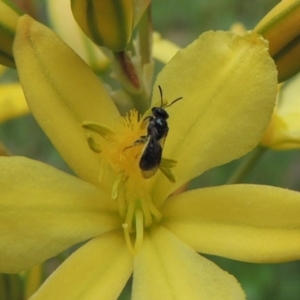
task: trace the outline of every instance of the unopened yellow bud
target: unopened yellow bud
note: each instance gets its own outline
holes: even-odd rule
[[[92,39],[97,45],[104,46],[114,51],[123,51],[126,47],[131,37],[134,24],[133,15],[134,17],[134,7],[133,0],[120,0],[116,1],[108,0],[71,0],[71,5],[74,17],[78,24],[88,37]]]
[[[283,0],[268,13],[259,23],[255,28],[255,31],[260,34],[269,41],[269,51],[277,66],[278,70],[279,82],[283,81],[300,71],[300,0]]]

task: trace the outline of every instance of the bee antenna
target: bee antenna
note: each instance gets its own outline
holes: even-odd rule
[[[161,102],[161,107],[163,107],[163,93],[162,89],[160,85],[158,85],[159,90],[160,94]]]
[[[184,98],[182,97],[180,97],[176,99],[169,104],[170,105],[165,106],[165,108],[170,106],[174,104],[176,102]]]

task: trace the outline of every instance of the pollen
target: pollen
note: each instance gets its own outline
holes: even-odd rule
[[[112,130],[100,124],[85,121],[82,125],[86,130],[87,141],[92,151],[98,154],[102,164],[102,170],[99,170],[99,177],[110,174],[112,179],[111,194],[112,200],[117,201],[120,215],[123,220],[123,227],[126,243],[130,252],[134,255],[138,252],[142,244],[144,228],[150,226],[161,219],[161,213],[153,204],[149,189],[149,180],[143,177],[139,165],[140,158],[147,144],[147,121],[139,115],[136,110],[131,110],[123,119],[123,123],[112,131]]]
[[[93,151],[100,154],[102,158],[106,161],[117,174],[122,173],[124,177],[140,177],[140,172],[138,163],[146,143],[134,144],[141,136],[145,135],[145,129],[141,120],[140,116],[136,110],[131,110],[123,119],[122,125],[117,128],[113,131],[100,124],[91,122],[84,122],[82,125],[87,131],[86,135],[88,144]]]
[[[136,110],[131,110],[123,119],[123,125],[118,128],[114,134],[114,141],[108,145],[108,148],[103,149],[103,154],[110,162],[114,169],[118,173],[123,173],[125,177],[136,177],[137,180],[140,177],[139,160],[145,146],[145,144],[140,144],[136,145],[135,142],[137,140],[143,135],[145,135],[145,129],[143,128],[141,118]]]

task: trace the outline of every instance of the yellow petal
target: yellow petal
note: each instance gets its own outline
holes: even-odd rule
[[[90,67],[98,72],[102,72],[108,69],[110,63],[108,58],[104,55],[100,48],[93,43],[82,31],[76,22],[74,18],[71,10],[70,1],[52,0],[47,0],[47,11],[51,24],[51,28],[54,28],[55,32],[83,59],[85,60]]]
[[[271,121],[267,130],[265,133],[261,143],[264,146],[279,150],[300,148],[300,74],[296,75],[290,80],[286,82],[280,90],[278,102],[274,111]]]
[[[132,272],[132,257],[125,244],[122,232],[117,231],[109,233],[93,239],[76,251],[54,272],[40,289],[30,300],[73,300],[77,299],[84,300],[97,299],[114,300],[118,297],[130,276]]]
[[[158,189],[163,190],[167,195],[188,181],[210,168],[226,163],[247,153],[259,142],[269,122],[275,102],[277,89],[276,68],[273,61],[268,54],[266,42],[253,32],[241,37],[231,32],[207,32],[185,49],[179,51],[158,76],[154,88],[153,101],[157,103],[160,97],[157,86],[161,84],[165,98],[171,101],[179,97],[184,98],[167,109],[170,116],[169,121],[169,133],[166,141],[163,156],[177,160],[177,165],[172,170],[177,180],[175,185],[168,189],[169,182],[161,176],[157,176]]]
[[[213,300],[224,300],[245,299],[245,296],[239,284],[234,277],[225,272],[208,260],[200,256],[192,249],[164,228],[160,227],[146,236],[141,250],[134,261],[134,268],[133,292],[132,300],[138,300],[140,299],[147,300],[161,299],[168,300],[174,299],[183,300],[187,299],[192,300],[206,299]]]
[[[201,189],[183,193],[167,201],[164,205],[162,210],[165,226],[172,232],[199,252],[216,255],[248,262],[268,263],[295,260],[300,258],[300,193],[284,189],[267,186],[251,185],[230,185],[218,187]]]
[[[284,149],[293,144],[295,148],[296,146],[297,148],[295,141],[293,141],[289,135],[288,130],[287,124],[286,124],[284,119],[282,119],[278,113],[278,109],[277,106],[274,110],[270,123],[260,143],[261,143],[262,146],[267,147],[274,149]]]
[[[154,31],[153,36],[153,57],[159,61],[165,64],[169,62],[180,49],[181,48],[170,41],[169,41],[165,39],[162,39],[160,34]]]
[[[29,113],[29,109],[24,96],[22,88],[20,84],[7,84],[3,85],[0,85],[0,122],[3,122],[19,116]]]
[[[0,203],[0,272],[10,273],[24,270],[51,257],[56,255],[65,249],[77,243],[113,229],[121,227],[116,206],[107,194],[95,187],[45,164],[21,157],[0,157],[0,188],[1,192]]]
[[[236,22],[231,25],[229,31],[230,29],[230,31],[242,36],[247,32],[247,30],[244,24],[240,22]]]
[[[90,121],[102,124],[112,129],[122,121],[115,106],[100,82],[83,61],[50,30],[27,16],[20,18],[17,29],[14,47],[14,53],[21,83],[30,108],[35,117],[62,156],[70,166],[80,177],[93,183],[98,184],[100,165],[98,157],[92,152],[87,143],[85,133],[80,124],[84,121]]]

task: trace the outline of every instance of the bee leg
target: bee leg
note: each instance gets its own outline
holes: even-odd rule
[[[149,120],[150,122],[153,118],[153,116],[148,116],[144,118],[142,124],[141,123],[141,128],[144,129],[146,127],[147,123],[150,123],[146,121]]]
[[[129,148],[143,144],[144,144],[148,141],[149,137],[150,136],[140,136],[140,138],[134,142],[134,144],[123,149],[123,151],[124,151]]]
[[[134,142],[134,145],[138,145],[143,144],[147,142],[149,138],[149,136],[140,136],[140,138]]]

